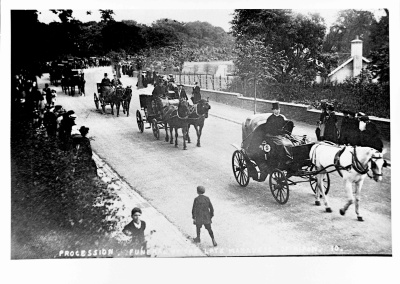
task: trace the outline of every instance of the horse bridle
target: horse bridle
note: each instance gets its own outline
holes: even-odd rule
[[[376,157],[372,156],[367,162],[366,167],[364,167],[360,161],[358,159],[356,153],[356,148],[354,145],[354,153],[352,153],[352,165],[355,171],[362,175],[367,174],[368,176],[368,177],[372,178],[376,176],[383,176],[383,174],[379,174],[372,171],[373,175],[374,176],[370,176],[369,172],[370,168],[369,168],[368,164],[371,160],[371,163],[376,163],[372,160],[383,159],[383,157]]]

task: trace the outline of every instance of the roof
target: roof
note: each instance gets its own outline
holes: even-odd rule
[[[337,72],[345,66],[352,61],[353,61],[353,57],[351,57],[335,69],[329,74],[328,73],[328,77],[331,76]],[[370,60],[366,59],[368,58],[362,57],[362,60],[367,63],[370,63]]]

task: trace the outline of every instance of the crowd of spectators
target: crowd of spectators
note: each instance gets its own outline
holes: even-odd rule
[[[339,126],[334,106],[331,104],[322,102],[321,107],[322,111],[316,132],[318,140],[323,140],[332,142],[338,144],[356,146],[370,147],[382,152],[383,148],[383,144],[379,129],[369,118],[365,113],[360,112],[356,113],[350,110],[342,110],[343,116],[342,122]]]
[[[35,76],[28,76],[21,72],[13,77],[12,86],[12,118],[26,124],[31,130],[42,135],[48,139],[51,139],[58,143],[60,149],[64,151],[73,151],[84,167],[95,170],[96,168],[92,156],[90,140],[87,136],[89,128],[84,126],[78,127],[76,122],[77,116],[73,110],[65,110],[61,105],[57,104],[57,94],[56,90],[50,88],[49,84],[45,84],[44,88],[40,90]]]

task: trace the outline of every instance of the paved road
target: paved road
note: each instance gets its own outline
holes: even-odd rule
[[[92,94],[96,92],[96,83],[101,80],[104,72],[111,73],[111,68],[106,67],[85,70],[86,88],[86,96],[67,97],[59,92],[58,102],[68,109],[73,109],[78,117],[76,121],[79,126],[84,125],[90,128],[89,135],[95,139],[92,143],[93,150],[110,165],[136,191],[180,230],[187,237],[195,237],[195,229],[191,219],[191,211],[193,200],[196,196],[196,186],[202,184],[206,189],[206,195],[210,197],[216,210],[212,225],[219,246],[214,248],[206,231],[202,228],[202,242],[198,245],[209,255],[215,256],[252,255],[352,254],[392,254],[391,225],[391,205],[390,170],[385,169],[383,182],[378,184],[368,179],[365,183],[362,194],[361,210],[366,221],[358,223],[352,206],[345,217],[339,215],[338,210],[345,202],[346,197],[341,180],[336,174],[331,177],[331,190],[329,194],[333,213],[325,213],[323,207],[314,206],[314,198],[308,183],[291,186],[290,198],[287,204],[279,205],[272,196],[267,182],[261,183],[251,181],[245,189],[237,185],[233,175],[231,165],[232,154],[234,150],[230,143],[241,144],[241,125],[220,118],[241,115],[244,111],[212,102],[209,117],[206,121],[202,139],[202,147],[196,147],[195,143],[188,144],[188,150],[182,151],[182,139],[179,137],[179,149],[164,141],[165,133],[161,131],[160,140],[156,140],[151,129],[145,129],[144,133],[139,133],[134,112],[139,108],[138,91],[134,88],[129,117],[121,113],[120,117],[112,116],[108,105],[106,115],[96,110]],[[300,123],[294,123],[301,126],[295,128],[294,134],[302,134],[302,128],[312,132],[312,128]],[[121,80],[126,85],[130,84],[134,87],[136,83],[135,79],[124,76]],[[191,138],[195,142],[195,134],[192,128]]]

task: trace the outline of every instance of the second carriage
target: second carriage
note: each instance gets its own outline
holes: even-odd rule
[[[263,182],[269,175],[269,186],[274,199],[280,204],[285,204],[289,198],[289,186],[304,182],[308,182],[315,194],[317,183],[317,179],[316,175],[323,171],[315,171],[312,163],[309,157],[310,149],[316,143],[307,141],[306,135],[297,137],[292,135],[283,136],[275,136],[265,133],[267,120],[271,113],[251,115],[242,125],[242,142],[241,147],[233,145],[238,149],[233,153],[232,160],[232,167],[235,178],[239,185],[243,187],[247,186],[251,177],[254,181]],[[323,185],[326,195],[330,187],[330,180],[329,173],[324,170]],[[287,139],[293,143],[284,149],[280,148],[283,145],[278,145],[277,139]],[[283,158],[279,151],[286,151],[292,158]],[[293,181],[292,177],[298,177],[300,180]]]
[[[158,139],[160,138],[160,128],[165,128],[165,125],[162,119],[162,113],[159,111],[157,111],[156,102],[153,98],[152,94],[147,89],[143,89],[139,95],[140,109],[136,111],[136,116],[137,124],[139,129],[143,134],[145,127],[145,122],[149,123],[149,126],[145,128],[151,128],[155,137]],[[178,105],[179,100],[170,100],[167,95],[166,98],[162,98],[162,102],[163,106],[166,104]],[[173,91],[167,91],[172,98],[173,94]]]
[[[121,104],[122,106],[123,113],[126,113],[127,116],[129,116],[129,111],[132,94],[132,87],[128,86],[124,88],[120,87],[115,88],[107,86],[105,88],[108,88],[108,92],[104,87],[101,83],[96,83],[97,93],[94,93],[94,101],[97,111],[101,105],[103,113],[106,113],[105,106],[110,104],[111,108],[111,112],[114,116],[114,109],[113,111],[114,103],[116,106],[117,116],[119,116],[119,108]]]

